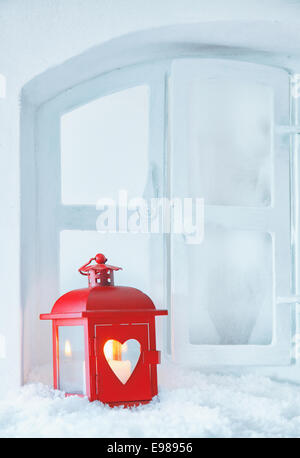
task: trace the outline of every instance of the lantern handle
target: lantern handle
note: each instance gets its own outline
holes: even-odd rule
[[[91,262],[96,260],[96,258],[94,257],[92,258],[90,258],[90,260],[78,269],[78,272],[82,275],[87,276],[90,274],[87,272],[85,272],[81,270],[88,266]]]

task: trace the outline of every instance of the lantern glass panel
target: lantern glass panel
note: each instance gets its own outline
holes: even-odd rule
[[[139,342],[134,339],[130,339],[123,343],[116,340],[110,339],[105,343],[103,351],[107,361],[110,367],[119,380],[124,384],[128,381],[136,366],[140,357],[141,350],[141,346]]]
[[[84,330],[83,326],[59,326],[59,370],[58,383],[59,389],[69,393],[86,394],[85,365],[84,334]]]

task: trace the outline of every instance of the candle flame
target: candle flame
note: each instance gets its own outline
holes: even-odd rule
[[[103,351],[105,356],[107,360],[112,360],[121,361],[122,359],[122,353],[127,351],[127,345],[126,343],[122,345],[120,342],[112,339],[110,339],[105,343]]]
[[[66,356],[70,357],[72,356],[72,352],[71,345],[69,340],[66,340],[65,343],[65,347],[64,351]]]

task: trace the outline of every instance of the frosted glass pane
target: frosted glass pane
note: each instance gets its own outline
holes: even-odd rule
[[[59,326],[59,389],[68,393],[86,394],[85,367],[84,335],[84,330],[83,326]]]
[[[148,135],[149,89],[147,85],[142,85],[115,93],[98,99],[62,116],[61,121],[61,155],[62,177],[62,202],[68,204],[95,204],[98,199],[103,197],[116,198],[120,189],[128,190],[129,196],[142,196],[146,183],[148,168]]]
[[[62,231],[60,239],[60,285],[61,293],[78,288],[87,287],[87,278],[79,274],[77,269],[97,253],[104,253],[108,259],[108,263],[114,265],[122,267],[124,270],[116,272],[114,276],[115,284],[135,287],[151,295],[150,267],[150,234],[103,234],[92,231]]]
[[[272,277],[272,239],[269,234],[256,232],[227,230],[211,225],[207,230],[203,245],[188,247],[190,292],[189,315],[189,330],[190,342],[194,344],[270,344],[272,339],[273,282]]]
[[[208,80],[193,80],[188,92],[187,144],[191,193],[205,198],[206,204],[219,205],[258,206],[267,206],[271,204],[271,142],[272,120],[272,90],[266,86],[245,81],[218,79]]]

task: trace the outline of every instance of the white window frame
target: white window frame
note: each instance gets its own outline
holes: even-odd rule
[[[22,161],[24,213],[22,227],[22,240],[27,242],[22,248],[22,301],[24,312],[24,327],[26,346],[24,351],[25,373],[31,368],[51,359],[49,333],[38,318],[39,313],[51,308],[59,293],[59,235],[62,230],[95,230],[95,224],[98,214],[95,207],[88,205],[62,205],[60,183],[60,119],[62,115],[90,101],[137,85],[146,84],[150,86],[149,159],[149,177],[144,197],[171,197],[170,157],[175,141],[170,136],[170,126],[169,113],[173,108],[170,102],[169,86],[171,79],[171,66],[176,57],[169,58],[116,69],[71,87],[51,98],[37,108],[29,105],[23,116],[28,123],[23,122],[23,129],[28,128],[28,145],[33,137],[35,146]],[[153,299],[158,307],[168,307],[170,314],[167,325],[158,323],[159,328],[163,326],[166,339],[164,348],[176,362],[186,362],[186,354],[189,354],[189,364],[193,366],[229,364],[234,365],[257,364],[258,352],[261,364],[289,365],[292,361],[292,333],[295,329],[295,309],[300,285],[295,269],[292,275],[294,286],[288,287],[289,272],[279,269],[278,288],[275,294],[275,302],[277,327],[274,331],[274,340],[270,346],[222,346],[192,345],[188,343],[184,313],[186,305],[181,308],[175,303],[172,288],[177,281],[175,253],[172,238],[167,234],[161,236],[153,235],[151,245],[151,281],[154,286]],[[245,227],[271,233],[277,238],[290,238],[289,229],[280,231],[274,224],[275,219],[281,217],[280,207],[266,209],[230,209],[235,227]],[[293,152],[297,146],[292,146],[292,157],[291,162],[293,194],[297,192],[299,168]],[[211,206],[205,210],[208,220],[225,222],[222,208]],[[279,135],[295,138],[295,128],[293,118],[288,125],[277,122],[282,131]],[[291,202],[293,213],[298,215],[298,198]],[[300,249],[296,241],[291,249],[294,258]],[[267,67],[261,66],[261,78],[266,82]],[[280,264],[281,254],[276,248],[275,254],[276,264]],[[177,322],[182,322],[181,329],[174,325],[175,314]],[[298,220],[296,215],[292,230],[297,229]],[[35,200],[34,204],[28,213],[28,202]],[[26,161],[32,164],[28,175],[27,171]],[[35,132],[29,123],[33,119]],[[34,240],[29,245],[26,240]],[[184,250],[184,240],[180,248]],[[39,341],[39,353],[36,345]]]

